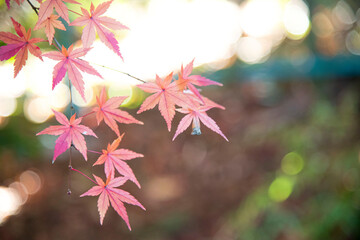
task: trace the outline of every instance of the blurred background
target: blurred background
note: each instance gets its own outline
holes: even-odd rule
[[[97,210],[97,197],[78,198],[91,187],[92,183],[79,174],[70,173],[72,195],[67,195],[69,174],[68,169],[68,153],[62,154],[52,166],[51,161],[56,137],[46,135],[35,137],[36,133],[52,124],[56,125],[51,108],[70,115],[70,92],[66,81],[62,81],[52,92],[51,87],[52,71],[56,62],[45,58],[43,62],[31,56],[17,78],[13,78],[13,58],[0,64],[0,239],[161,239],[246,239],[272,239],[287,240],[310,239],[360,239],[360,174],[359,170],[360,32],[360,2],[355,0],[240,0],[236,1],[214,0],[115,0],[105,15],[115,18],[129,27],[131,31],[115,31],[125,62],[98,40],[86,58],[104,77],[105,81],[84,73],[87,103],[83,101],[74,89],[72,97],[76,112],[81,115],[90,111],[102,86],[107,86],[109,96],[125,95],[129,96],[123,107],[146,125],[120,125],[120,131],[126,133],[120,146],[144,154],[145,158],[133,159],[129,163],[143,188],[139,189],[130,181],[123,186],[147,208],[146,213],[137,207],[126,205],[133,231],[129,232],[123,220],[110,207],[101,227]],[[221,137],[203,126],[201,136],[191,136],[190,128],[172,143],[173,132],[182,116],[176,114],[171,134],[167,131],[165,122],[157,110],[148,111],[136,116],[136,111],[147,95],[135,87],[138,81],[112,69],[123,71],[145,80],[152,80],[156,74],[163,76],[172,71],[178,72],[182,64],[186,64],[195,58],[194,72],[223,83],[224,87],[205,87],[201,93],[226,107],[225,111],[215,109],[208,112],[231,142],[225,142]],[[28,29],[34,27],[37,17],[26,2],[19,6],[11,0],[12,8],[8,11],[4,1],[0,3],[0,31],[12,31],[11,15]],[[93,128],[101,141],[86,137],[89,150],[99,151],[116,138],[115,134],[102,123],[98,128],[94,118],[88,117],[82,123]],[[102,166],[91,167],[97,158],[96,154],[88,153],[88,163],[76,151],[73,155],[73,166],[90,176],[94,173],[104,178]],[[73,43],[80,48],[81,27],[70,27],[64,23],[69,31],[57,31],[55,37],[67,48]],[[46,38],[43,30],[33,31],[33,36]],[[40,43],[43,52],[54,50],[45,43]],[[80,12],[80,6],[68,4],[69,9]],[[78,17],[70,12],[70,21]],[[86,1],[85,8],[89,9],[90,1]]]

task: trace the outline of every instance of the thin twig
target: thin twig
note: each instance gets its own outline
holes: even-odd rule
[[[75,113],[75,109],[73,105],[72,91],[71,82],[69,78],[68,79],[69,83],[70,97],[70,110],[71,116]]]
[[[27,1],[36,14],[39,15],[38,8],[35,7],[30,0],[27,0]],[[56,46],[53,42],[52,44],[60,51],[61,51],[60,48],[61,50],[61,46],[55,37],[53,37],[54,42],[55,40]]]
[[[68,168],[69,166],[68,181],[68,187],[67,194],[70,195],[71,193],[71,177],[72,161],[72,147],[70,147],[69,152],[69,163]]]
[[[102,153],[100,152],[90,150],[86,150],[89,152],[98,154],[102,155]]]
[[[31,7],[35,12],[38,16],[38,8],[37,8],[32,4],[30,0],[27,0],[27,1]]]
[[[68,9],[68,11],[76,14],[80,16],[84,16],[83,15],[77,12],[70,9]]]
[[[78,170],[74,168],[70,167],[68,168],[71,170],[79,173],[91,181],[95,184],[98,185],[98,183],[97,183],[85,174]]]
[[[88,61],[90,63],[104,68],[114,71],[121,73],[128,76],[141,82],[145,83],[147,82],[130,74],[119,70],[108,67],[103,65]]]
[[[81,117],[82,118],[84,118],[96,112],[92,111],[88,113]]]

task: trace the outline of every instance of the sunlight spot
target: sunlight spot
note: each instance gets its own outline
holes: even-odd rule
[[[301,39],[305,37],[309,31],[310,27],[310,22],[308,17],[309,11],[309,10],[305,3],[299,0],[293,0],[286,4],[284,12],[284,16],[283,18],[284,24],[287,34],[288,37],[295,40]]]
[[[51,109],[50,103],[46,97],[33,97],[25,100],[24,107],[24,113],[26,118],[31,121],[35,123],[42,123],[46,121],[49,117],[53,115],[53,113]]]
[[[358,31],[352,30],[347,34],[345,43],[347,50],[353,54],[358,55],[360,55],[360,35]]]
[[[4,187],[0,187],[0,224],[4,222],[8,216],[16,214],[18,210],[21,205],[21,199],[19,195],[15,189],[8,188]]]
[[[352,9],[345,1],[341,0],[342,1],[338,1],[338,2],[333,10],[333,13],[336,18],[340,20],[343,24],[351,26],[356,20],[355,15]]]
[[[0,116],[5,117],[9,116],[15,112],[17,106],[17,102],[15,98],[1,97],[0,95]]]
[[[34,194],[39,191],[39,190],[41,187],[41,180],[38,174],[31,170],[26,170],[28,171],[24,171],[20,176],[20,183],[24,185],[29,195],[30,194]]]
[[[71,87],[72,91],[73,103],[78,106],[81,107],[85,107],[90,106],[94,103],[96,98],[95,99],[93,88],[89,86],[86,86],[84,92],[86,101],[81,97],[80,93],[76,90],[74,86]]]
[[[57,111],[61,110],[67,106],[70,102],[70,92],[68,86],[62,83],[61,83],[59,84],[58,84],[49,97],[50,104],[51,108],[57,110]]]
[[[244,37],[239,40],[239,42],[237,52],[237,56],[243,61],[250,64],[257,63],[264,61],[266,57],[267,57],[271,50],[271,46],[266,41],[262,41],[258,39],[251,37]]]
[[[22,205],[26,202],[28,198],[28,194],[27,190],[23,184],[19,182],[16,181],[16,182],[11,183],[9,186],[9,188],[16,190],[20,198],[20,204]]]
[[[251,1],[247,1],[244,6],[241,13],[241,25],[243,29],[249,36],[256,37],[263,37],[271,35],[275,32],[280,31],[282,7],[280,1],[276,0],[253,0]]]

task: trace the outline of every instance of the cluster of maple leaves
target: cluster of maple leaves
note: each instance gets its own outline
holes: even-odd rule
[[[38,20],[34,28],[36,30],[44,28],[48,43],[56,47],[57,51],[42,53],[39,47],[35,44],[46,40],[38,38],[31,38],[31,27],[28,31],[19,23],[11,18],[16,34],[8,32],[0,32],[0,40],[8,45],[0,46],[0,60],[7,60],[15,55],[14,68],[14,78],[26,63],[28,52],[39,58],[46,57],[58,61],[53,70],[52,89],[65,78],[65,74],[85,101],[84,88],[84,82],[80,71],[103,78],[90,64],[81,58],[87,54],[97,35],[104,44],[122,58],[117,41],[114,35],[109,29],[118,30],[129,28],[110,17],[102,16],[110,6],[112,0],[99,4],[96,8],[91,2],[90,11],[82,8],[78,18],[70,23],[67,7],[64,2],[75,4],[81,4],[74,0],[37,0],[40,4],[38,15]],[[127,96],[107,97],[105,87],[97,98],[97,105],[87,114],[82,117],[76,117],[76,113],[68,119],[64,114],[53,110],[56,120],[62,125],[50,126],[36,135],[46,134],[59,136],[55,142],[53,164],[58,156],[72,147],[78,150],[87,162],[87,151],[100,154],[94,165],[104,165],[106,181],[94,175],[95,181],[88,177],[96,185],[80,196],[98,196],[98,208],[101,225],[110,204],[123,219],[131,231],[127,213],[123,203],[135,205],[145,209],[131,194],[118,188],[128,180],[134,182],[140,189],[140,184],[126,161],[136,158],[143,157],[143,155],[127,149],[118,148],[124,134],[120,134],[117,123],[132,124],[144,124],[125,111],[118,109]],[[184,67],[182,66],[177,79],[173,78],[173,72],[164,78],[157,76],[154,82],[146,82],[136,86],[144,91],[151,94],[145,99],[137,113],[143,112],[152,109],[157,105],[160,112],[166,123],[169,132],[171,130],[172,122],[176,111],[185,115],[179,123],[173,139],[183,132],[192,124],[192,135],[201,135],[200,122],[229,141],[212,118],[205,113],[212,108],[224,109],[224,107],[201,95],[197,87],[222,84],[198,75],[191,75],[194,60]],[[88,150],[84,135],[97,137],[93,130],[81,123],[84,117],[90,116],[95,113],[98,126],[103,120],[118,137],[101,152]],[[65,26],[58,20],[59,16],[71,26],[84,26],[81,38],[83,47],[74,49],[72,44],[69,48],[60,47],[54,38],[55,28],[66,31]],[[16,4],[21,4],[24,0],[15,0]],[[10,0],[6,0],[6,4],[10,9]],[[116,178],[116,173],[122,176]],[[53,14],[55,9],[58,15]],[[79,170],[72,169],[83,174]]]

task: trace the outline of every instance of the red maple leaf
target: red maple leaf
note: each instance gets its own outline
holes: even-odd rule
[[[134,174],[132,170],[125,161],[140,157],[143,157],[143,155],[132,151],[127,149],[117,149],[121,141],[124,134],[115,140],[114,140],[112,144],[108,144],[107,149],[102,149],[102,154],[93,165],[99,165],[104,164],[105,173],[107,177],[111,174],[115,174],[115,169],[122,175],[132,181],[140,188],[141,188],[139,183]]]
[[[59,16],[61,16],[68,24],[69,22],[68,13],[68,9],[65,4],[64,2],[66,2],[76,4],[81,4],[74,0],[45,0],[47,1],[41,3],[38,16],[38,20],[35,27],[36,27],[41,24],[53,13],[53,12],[54,7]]]
[[[113,0],[102,3],[95,8],[92,2],[91,4],[90,11],[85,10],[87,9],[81,8],[83,16],[76,19],[69,26],[82,26],[86,25],[83,30],[83,33],[81,38],[83,43],[84,47],[90,47],[95,39],[95,29],[101,41],[105,43],[106,46],[112,50],[122,58],[121,54],[119,49],[118,42],[115,38],[114,34],[106,28],[119,30],[123,29],[127,29],[129,28],[114,19],[104,16],[100,15],[104,14],[109,7]]]
[[[97,97],[97,102],[98,106],[93,108],[93,111],[96,112],[96,116],[98,125],[99,125],[103,119],[107,125],[120,137],[120,133],[116,121],[127,124],[134,123],[143,125],[143,122],[139,121],[132,116],[128,113],[124,111],[117,109],[127,97],[126,96],[114,97],[107,100],[106,92],[105,87],[101,90],[100,97]]]
[[[62,52],[56,51],[48,52],[42,55],[55,60],[61,61],[55,65],[53,73],[53,80],[52,89],[54,89],[57,84],[62,80],[67,72],[69,78],[74,86],[80,94],[85,101],[86,101],[84,93],[84,84],[80,70],[87,73],[98,76],[102,79],[102,77],[94,68],[90,66],[88,62],[77,58],[84,56],[91,48],[80,48],[73,50],[73,44],[67,49],[62,45]]]
[[[134,205],[138,206],[144,210],[146,209],[129,193],[123,190],[116,188],[122,185],[127,181],[127,177],[122,177],[112,178],[112,174],[109,175],[105,184],[103,180],[95,175],[93,175],[98,185],[93,187],[79,197],[90,196],[95,196],[100,195],[98,200],[98,204],[97,204],[100,217],[100,224],[103,225],[103,220],[108,209],[110,203],[114,209],[122,218],[126,223],[130,231],[131,229],[129,222],[129,219],[123,202]]]
[[[145,99],[137,113],[140,113],[147,110],[154,108],[159,103],[159,110],[161,114],[164,118],[167,124],[168,130],[171,131],[171,123],[173,118],[175,114],[175,105],[182,106],[191,106],[192,104],[189,100],[187,96],[181,91],[179,89],[176,82],[171,82],[173,73],[170,73],[164,80],[156,75],[156,82],[149,82],[136,86],[146,92],[155,93]]]
[[[191,134],[194,135],[201,135],[200,125],[200,121],[206,126],[223,137],[227,142],[228,140],[214,120],[207,115],[206,111],[214,107],[224,109],[224,107],[206,98],[204,98],[205,105],[200,105],[199,103],[196,107],[196,103],[193,107],[187,108],[177,109],[177,111],[186,114],[179,123],[175,134],[172,140],[174,140],[178,135],[186,130],[192,122],[192,128],[193,130]]]
[[[201,86],[215,85],[222,86],[222,84],[212,80],[206,78],[199,75],[190,75],[193,69],[193,64],[194,60],[192,60],[185,68],[184,70],[183,65],[181,67],[181,71],[179,75],[179,79],[176,81],[178,86],[180,90],[184,90],[187,88],[193,92],[201,101],[203,101],[202,97],[199,92],[194,85]]]
[[[60,29],[66,31],[66,30],[65,26],[60,22],[62,21],[56,20],[60,17],[59,16],[51,14],[50,16],[46,18],[43,22],[36,26],[35,26],[34,30],[40,29],[44,27],[45,27],[45,32],[48,39],[50,46],[52,43],[52,42],[55,32],[55,28]]]
[[[16,54],[14,65],[14,77],[16,77],[19,72],[25,64],[28,57],[28,51],[35,56],[42,60],[41,51],[39,47],[34,44],[38,42],[45,40],[37,38],[30,39],[31,35],[31,28],[26,32],[25,28],[11,17],[17,35],[7,32],[0,32],[0,40],[8,44],[0,47],[0,61],[7,60]]]
[[[97,137],[91,129],[86,126],[80,124],[82,120],[82,117],[76,119],[76,113],[70,118],[70,122],[67,118],[63,113],[59,112],[53,110],[56,119],[61,125],[55,126],[51,126],[36,134],[37,135],[47,134],[50,135],[61,135],[57,139],[55,143],[54,154],[52,162],[54,163],[57,157],[62,153],[66,151],[70,147],[72,142],[75,147],[84,157],[87,162],[87,149],[85,140],[82,134]]]

